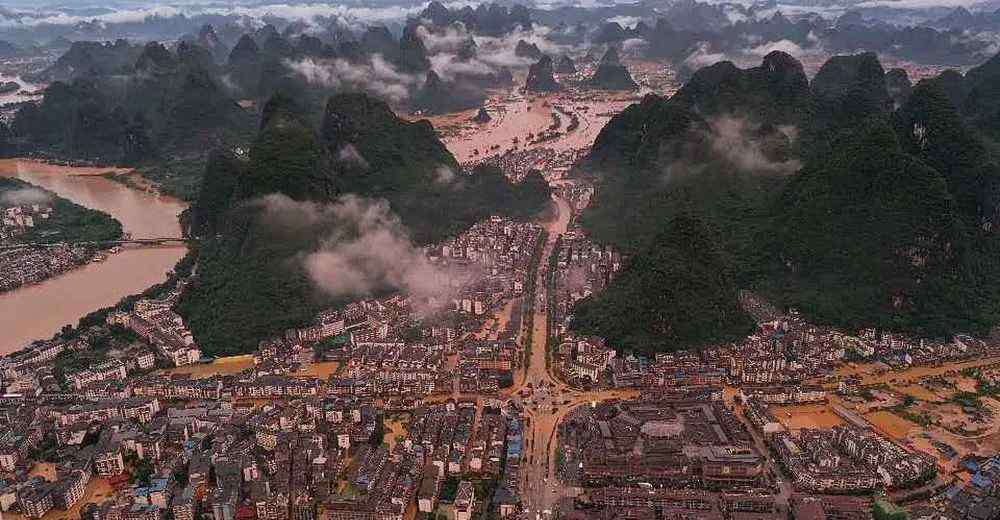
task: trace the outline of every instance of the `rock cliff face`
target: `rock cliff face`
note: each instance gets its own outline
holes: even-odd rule
[[[525,40],[519,40],[515,48],[515,56],[536,60],[541,58],[543,54],[536,44],[526,42]]]
[[[531,92],[553,92],[561,90],[561,85],[554,80],[552,59],[548,56],[543,56],[540,60],[531,66],[529,70],[525,85],[525,90]]]
[[[640,87],[633,79],[627,68],[621,63],[616,46],[609,47],[599,64],[593,76],[590,78],[589,83],[592,87],[608,90],[636,90]]]
[[[424,85],[419,91],[415,93],[411,102],[412,108],[420,111],[424,114],[436,114],[454,112],[470,109],[481,105],[484,99],[483,92],[472,83],[477,79],[488,85],[492,82],[492,78],[470,78],[464,83],[458,80],[447,83],[443,81],[437,73],[432,70],[427,73]]]
[[[435,25],[441,27],[450,25],[456,22],[460,22],[471,31],[493,36],[498,36],[514,30],[519,27],[528,30],[533,26],[530,14],[527,8],[521,5],[515,5],[510,8],[494,3],[489,4],[483,3],[474,8],[469,6],[453,9],[444,6],[441,2],[433,1],[417,17],[422,20],[429,20]]]
[[[473,119],[474,122],[481,124],[487,123],[493,119],[486,110],[485,108],[481,107],[476,115]]]
[[[572,74],[578,72],[573,61],[569,56],[564,55],[560,57],[560,58],[555,67],[555,72],[562,74]]]

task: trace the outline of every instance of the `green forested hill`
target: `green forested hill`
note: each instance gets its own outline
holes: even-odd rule
[[[56,81],[47,88],[42,102],[37,105],[28,104],[17,113],[12,126],[25,151],[65,158],[89,160],[107,164],[140,164],[149,160],[203,157],[205,150],[227,143],[245,142],[253,127],[253,116],[245,112],[222,89],[197,54],[185,44],[178,54],[168,50],[158,43],[152,42],[145,46],[127,75],[78,75],[64,82]]]
[[[884,71],[873,54],[831,58],[806,89],[791,56],[769,56],[761,67],[742,71],[726,63],[703,69],[670,100],[651,96],[609,121],[577,173],[597,179],[597,197],[581,221],[598,241],[612,244],[632,256],[629,266],[609,290],[580,305],[573,324],[578,330],[603,335],[624,348],[669,349],[741,333],[741,322],[732,318],[736,292],[705,289],[706,280],[733,278],[736,287],[757,290],[781,306],[795,307],[817,322],[846,327],[874,326],[931,336],[945,336],[958,331],[983,333],[997,323],[1000,300],[996,229],[1000,171],[992,154],[994,147],[974,126],[989,126],[961,110],[976,83],[988,98],[981,71],[956,80],[948,75],[918,84],[896,111],[888,94]],[[666,247],[691,249],[690,236],[671,233],[672,223],[682,213],[703,222],[725,270],[711,276],[666,254]],[[699,324],[697,329],[679,337],[680,320]],[[651,316],[673,316],[673,327],[657,323]],[[697,320],[690,320],[691,309],[701,309]]]
[[[816,320],[852,327],[873,326],[902,328],[934,334],[946,332],[931,322],[940,318],[927,310],[952,303],[942,289],[956,278],[953,245],[963,238],[954,203],[942,174],[903,151],[890,126],[883,119],[873,118],[835,140],[832,153],[806,165],[785,189],[775,209],[774,237],[778,260],[785,262],[786,269],[774,271],[768,280],[774,292]]]
[[[582,332],[612,338],[616,347],[632,351],[651,352],[736,339],[752,331],[754,322],[739,308],[736,284],[727,257],[720,253],[716,236],[699,218],[682,213],[669,218],[659,233],[645,250],[639,252],[619,275],[614,284],[598,297],[582,301],[574,311],[574,327]]]
[[[205,172],[201,194],[192,211],[192,229],[203,238],[197,277],[178,305],[202,348],[213,354],[244,352],[254,349],[258,341],[309,322],[321,308],[336,302],[319,290],[307,275],[302,259],[331,239],[330,231],[338,225],[336,214],[328,208],[350,194],[370,200],[385,200],[417,245],[432,242],[458,233],[492,213],[526,219],[545,208],[551,198],[548,186],[537,173],[515,186],[498,169],[482,168],[466,176],[426,121],[412,123],[399,119],[386,104],[363,94],[341,94],[330,98],[319,132],[308,124],[314,118],[291,99],[280,95],[271,99],[263,109],[262,127],[244,159],[222,151],[212,154]],[[275,200],[283,204],[305,203],[302,219],[280,219],[263,208]]]
[[[123,231],[121,223],[106,213],[81,206],[68,200],[19,179],[0,177],[0,207],[16,204],[26,204],[38,201],[52,208],[52,213],[49,219],[34,218],[35,225],[16,240],[25,242],[94,241],[115,240],[121,238]]]

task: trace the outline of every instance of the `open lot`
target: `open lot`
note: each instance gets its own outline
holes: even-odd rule
[[[239,356],[222,357],[217,359],[211,363],[187,365],[163,370],[159,373],[166,374],[189,374],[192,378],[199,379],[211,377],[218,375],[229,375],[238,373],[254,366],[254,360],[252,355],[237,355]]]
[[[323,380],[327,379],[339,370],[341,363],[334,361],[329,362],[312,363],[306,366],[301,370],[295,373],[295,376],[300,377],[314,377]]]
[[[790,430],[798,430],[806,428],[815,429],[823,429],[828,428],[845,423],[842,419],[834,413],[828,404],[809,404],[807,405],[785,406],[777,406],[771,408],[778,421]]]
[[[940,395],[940,393],[918,384],[900,386],[897,390],[901,393],[911,396],[916,399],[924,401],[934,402],[946,400],[944,396]]]
[[[914,428],[919,428],[919,426],[911,422],[888,410],[882,410],[870,413],[864,416],[877,430],[893,439],[898,441],[907,437]]]
[[[850,363],[838,368],[834,373],[838,376],[860,376],[863,385],[867,386],[871,385],[895,383],[914,383],[928,377],[943,375],[957,375],[962,369],[988,366],[1000,363],[1000,357],[992,356],[938,365],[923,365],[901,370],[890,370],[886,365],[879,363]]]
[[[80,511],[86,504],[92,502],[99,503],[112,496],[113,491],[107,480],[102,478],[94,478],[88,484],[85,490],[83,498],[74,506],[69,510],[65,511],[54,509],[45,514],[40,520],[75,520],[81,518]],[[4,520],[28,520],[22,513],[3,513]],[[45,471],[43,468],[38,471]],[[32,473],[36,470],[33,468]]]

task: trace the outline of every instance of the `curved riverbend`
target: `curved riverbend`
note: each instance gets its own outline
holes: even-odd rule
[[[95,310],[115,304],[123,297],[141,292],[147,288],[166,279],[166,274],[186,252],[184,244],[158,247],[126,248],[102,262],[88,264],[35,285],[28,286],[0,295],[0,355],[20,349],[33,340],[50,337],[66,324],[76,324],[79,318]],[[49,190],[60,196],[80,205],[108,213],[120,221],[125,231],[135,238],[180,236],[181,232],[177,216],[187,205],[174,198],[140,191],[99,176],[113,168],[83,168],[51,165],[31,160],[0,160],[0,176],[17,178]]]

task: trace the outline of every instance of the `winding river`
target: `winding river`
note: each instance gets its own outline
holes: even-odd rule
[[[37,284],[0,294],[0,355],[16,351],[36,339],[48,338],[67,324],[76,324],[79,318],[95,310],[115,304],[123,297],[140,292],[150,286],[165,280],[166,274],[187,251],[183,244],[158,247],[127,247],[102,262],[89,264]],[[49,190],[77,204],[108,213],[121,222],[125,231],[134,238],[177,237],[181,232],[177,216],[187,206],[179,200],[130,188],[120,183],[98,176],[111,169],[56,166],[30,160],[0,160],[0,176],[17,178]]]

